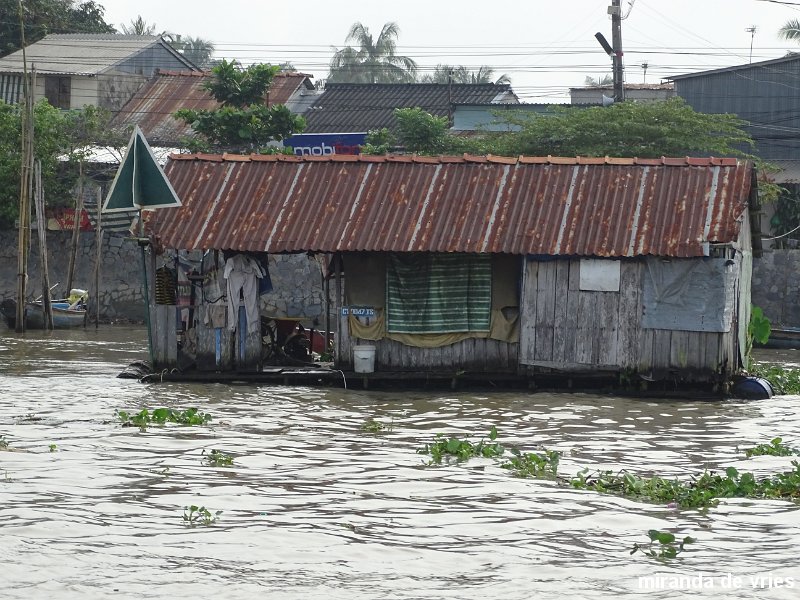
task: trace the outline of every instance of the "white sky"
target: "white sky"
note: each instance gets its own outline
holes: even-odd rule
[[[350,25],[360,20],[376,37],[384,23],[394,20],[401,29],[397,51],[416,60],[422,70],[430,70],[438,63],[493,67],[496,76],[508,74],[514,90],[525,101],[559,102],[568,100],[568,88],[583,85],[584,77],[610,74],[610,60],[593,36],[598,30],[611,42],[611,22],[606,12],[611,0],[523,0],[499,2],[488,0],[359,0],[315,0],[271,2],[256,0],[98,0],[106,9],[105,20],[117,27],[141,15],[149,23],[155,23],[159,30],[208,39],[216,45],[218,58],[238,59],[241,63],[289,61],[301,71],[323,80],[333,47],[343,47]],[[751,34],[746,29],[757,26],[753,42],[752,61],[778,58],[790,50],[800,50],[800,44],[778,40],[777,31],[786,20],[800,19],[800,0],[786,0],[785,4],[761,0],[636,0],[622,27],[627,83],[643,83],[642,63],[647,62],[646,83],[657,83],[665,76],[747,63],[750,59]],[[623,12],[628,9],[630,0],[622,0]]]

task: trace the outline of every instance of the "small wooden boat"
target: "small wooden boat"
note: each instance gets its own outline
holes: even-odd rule
[[[65,299],[51,301],[53,317],[53,329],[67,329],[81,327],[86,325],[88,311],[84,302],[72,303]],[[44,329],[44,310],[42,301],[36,302],[27,302],[25,308],[25,329]],[[12,299],[6,299],[0,305],[0,310],[9,328],[16,328],[17,302]]]

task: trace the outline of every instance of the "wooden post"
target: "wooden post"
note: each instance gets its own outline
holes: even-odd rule
[[[327,269],[323,269],[323,285],[325,297],[325,344],[324,342],[325,353],[328,353],[331,343],[330,336],[331,326],[330,313],[331,309],[330,296],[330,278]],[[328,262],[327,267],[330,263]]]
[[[46,231],[46,219],[44,205],[44,196],[41,172],[41,160],[35,160],[35,180],[34,195],[40,255],[40,265],[42,285],[42,291],[43,329],[48,330],[53,330],[53,317],[51,300],[50,295],[50,286],[47,256]]]
[[[335,309],[337,317],[336,320],[337,325],[335,333],[335,354],[334,361],[335,365],[339,365],[342,361],[341,352],[342,341],[341,322],[342,295],[341,274],[341,266],[339,253],[334,253],[335,277]]]
[[[83,162],[79,162],[79,183],[78,192],[75,204],[73,222],[73,228],[70,249],[69,262],[67,276],[66,295],[70,295],[74,282],[74,276],[78,245],[81,220],[83,209]]]
[[[99,285],[102,256],[103,232],[101,219],[102,197],[101,191],[98,187],[97,192],[97,206],[96,229],[96,253],[94,271],[94,294],[96,314],[95,319],[96,328],[99,328],[100,310],[100,289]]]

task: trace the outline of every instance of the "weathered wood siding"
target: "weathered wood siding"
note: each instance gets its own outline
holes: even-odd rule
[[[353,345],[367,344],[376,346],[375,371],[455,371],[462,370],[474,372],[497,373],[516,373],[518,369],[518,360],[519,344],[498,341],[492,339],[472,338],[453,344],[437,348],[422,348],[414,347],[389,339],[373,341],[350,337],[346,317],[340,317],[340,331],[343,331],[340,357],[337,362],[338,368],[349,369],[353,367]]]
[[[571,372],[631,370],[660,377],[675,371],[688,375],[703,377],[734,370],[738,364],[736,318],[730,332],[718,333],[648,329],[642,327],[642,297],[645,263],[640,260],[621,261],[619,292],[580,291],[580,260],[561,259],[544,261],[528,261],[525,266],[521,313],[520,364],[526,366],[547,368]]]
[[[150,321],[153,352],[154,370],[171,369],[177,367],[177,314],[175,305],[156,305],[151,307],[150,314]]]
[[[204,324],[207,306],[201,305],[198,309],[196,362],[199,371],[252,371],[261,369],[261,354],[262,346],[260,333],[247,334],[245,321],[243,317],[244,308],[240,306],[240,324],[235,333],[231,333],[227,328],[211,328]]]

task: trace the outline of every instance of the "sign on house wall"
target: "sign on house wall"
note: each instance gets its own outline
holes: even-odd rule
[[[366,133],[319,133],[297,134],[283,141],[285,146],[291,147],[295,155],[308,156],[343,155],[355,155],[360,154],[361,146],[365,143]]]

